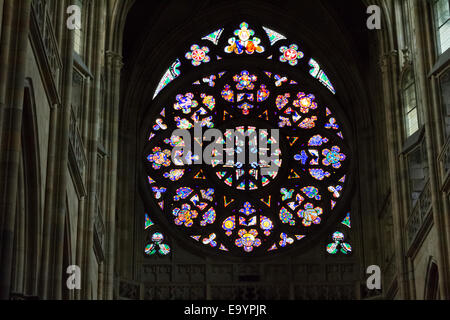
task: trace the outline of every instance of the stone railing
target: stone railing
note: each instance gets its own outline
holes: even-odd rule
[[[117,291],[119,299],[128,300],[247,300],[251,301],[266,300],[351,300],[359,298],[358,287],[358,283],[351,282],[334,284],[330,283],[258,283],[236,284],[213,284],[197,283],[193,284],[179,283],[168,283],[154,284],[142,283],[131,281],[119,280]]]
[[[32,0],[32,14],[31,37],[38,60],[43,69],[48,75],[43,77],[43,81],[51,95],[53,104],[59,103],[58,84],[59,75],[62,67],[62,63],[53,25],[49,12],[47,1],[43,0]]]
[[[33,12],[34,13],[37,24],[40,30],[44,30],[45,28],[46,5],[46,0],[32,0],[32,4]]]
[[[104,245],[105,231],[105,227],[102,212],[100,205],[100,203],[98,197],[96,196],[95,202],[96,212],[94,220],[94,239],[95,251],[99,260],[103,262],[104,256]]]
[[[439,161],[441,165],[441,176],[442,186],[444,190],[448,192],[450,188],[450,137],[448,138],[446,142],[442,151],[438,158]]]
[[[87,164],[87,160],[84,147],[82,138],[78,128],[77,122],[74,114],[73,109],[71,112],[69,130],[69,161],[71,165],[74,177],[74,182],[80,197],[84,197],[86,195],[85,188],[85,173]]]
[[[102,212],[98,198],[96,197],[96,218],[94,222],[94,224],[95,230],[99,240],[100,245],[103,247],[104,243],[104,239],[105,229]]]
[[[417,239],[419,235],[424,228],[429,217],[432,211],[431,192],[429,181],[425,186],[416,204],[413,209],[409,218],[406,224],[406,234],[407,248],[410,249]]]

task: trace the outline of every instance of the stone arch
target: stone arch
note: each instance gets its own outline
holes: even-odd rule
[[[13,272],[14,282],[14,294],[25,297],[37,296],[38,285],[37,280],[39,272],[39,258],[41,249],[42,235],[42,218],[39,148],[34,89],[31,79],[26,79],[24,90],[23,117],[21,136],[21,159],[19,167],[19,175],[16,223],[16,238],[14,251],[15,267]]]
[[[128,14],[135,2],[135,0],[131,0],[125,1],[120,0],[118,1],[114,1],[111,5],[111,2],[107,2],[108,10],[111,17],[109,25],[109,30],[108,37],[106,40],[107,48],[111,51],[120,54],[122,53],[122,43],[125,26],[127,19]]]
[[[440,295],[439,292],[439,274],[438,265],[436,261],[435,261],[433,257],[430,257],[425,279],[424,295],[424,299],[427,300],[438,300]]]

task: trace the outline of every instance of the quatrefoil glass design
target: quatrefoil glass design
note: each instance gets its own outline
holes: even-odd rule
[[[299,51],[299,47],[295,44],[291,44],[289,48],[285,46],[281,47],[279,51],[283,54],[280,57],[280,61],[283,62],[288,62],[291,66],[295,66],[298,64],[298,60],[303,59],[304,55],[302,51]]]
[[[193,61],[191,61],[193,66],[199,66],[203,63],[207,63],[211,61],[211,58],[207,55],[210,51],[209,47],[203,46],[205,47],[199,47],[199,46],[195,44],[190,47],[191,51],[187,53],[186,52],[185,58]]]

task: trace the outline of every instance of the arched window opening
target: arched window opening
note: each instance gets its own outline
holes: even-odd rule
[[[434,0],[434,4],[435,28],[437,37],[438,51],[439,55],[443,53],[450,48],[450,0]]]
[[[435,300],[439,299],[439,274],[437,264],[431,261],[428,271],[425,286],[425,292],[424,299],[427,300]]]
[[[447,137],[450,136],[450,68],[445,71],[445,72],[440,78],[439,80],[440,84],[441,102],[443,110],[444,119],[445,133]]]
[[[24,89],[23,112],[23,117],[21,133],[20,159],[16,214],[14,252],[14,267],[12,275],[13,282],[12,289],[12,296],[19,299],[32,299],[37,296],[37,274],[39,270],[39,264],[38,257],[41,238],[40,221],[41,217],[39,175],[39,166],[37,129],[35,115],[35,104],[33,88],[30,80],[26,78],[26,85]]]

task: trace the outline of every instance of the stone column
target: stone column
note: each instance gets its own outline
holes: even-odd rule
[[[13,25],[14,12],[15,6],[13,1],[6,1],[2,6],[1,10],[2,16],[0,16],[1,21],[0,38],[0,106],[0,132],[1,132],[3,125],[2,117],[6,103],[7,87],[9,75],[8,72],[8,63],[11,52],[12,37],[13,33],[12,31]],[[2,220],[3,216],[0,216],[0,227]],[[2,138],[0,135],[0,144]]]
[[[397,269],[397,277],[400,298],[405,299],[409,298],[408,270],[404,256],[405,251],[403,237],[403,233],[405,222],[404,210],[402,198],[402,180],[400,176],[401,169],[398,155],[400,150],[398,139],[399,135],[398,130],[403,127],[398,122],[399,118],[398,111],[398,83],[396,75],[398,73],[397,62],[397,51],[391,51],[383,56],[381,60],[382,81],[384,96],[384,106],[386,117],[386,124],[388,148],[389,170],[391,185],[392,212],[394,228],[397,232],[395,234],[395,257]]]
[[[88,163],[89,171],[87,183],[88,196],[87,199],[87,224],[86,237],[87,235],[85,258],[85,264],[82,269],[88,274],[84,286],[85,289],[83,298],[87,299],[91,298],[93,276],[92,272],[94,264],[97,263],[92,254],[93,247],[94,227],[94,222],[97,211],[97,202],[96,198],[97,190],[97,164],[99,121],[99,110],[101,102],[101,71],[105,38],[105,32],[104,28],[105,22],[105,7],[104,0],[100,0],[92,3],[95,13],[94,27],[95,32],[93,36],[95,40],[93,48],[93,73],[94,77],[92,90],[93,102],[89,115],[89,122],[87,146],[88,146]]]
[[[24,183],[25,181],[23,162],[23,152],[21,155],[18,182],[18,188],[17,207],[14,246],[14,257],[13,270],[11,275],[12,281],[11,292],[15,294],[26,295],[26,291],[25,283],[26,275],[25,273],[27,269],[25,265],[26,261],[26,237],[27,239],[26,230],[26,210],[25,203],[26,199],[25,192],[25,187]]]
[[[68,164],[69,160],[68,150],[69,152],[69,132],[71,112],[73,69],[74,31],[64,29],[63,54],[64,65],[62,78],[64,84],[62,90],[62,107],[59,119],[58,137],[57,162],[56,184],[57,188],[56,193],[55,232],[54,264],[53,275],[54,280],[52,284],[53,288],[53,292],[52,297],[56,299],[61,299],[62,295],[63,271],[64,242],[65,222],[67,213],[66,206],[67,185],[69,181]],[[68,3],[73,3],[71,0]]]
[[[49,267],[51,251],[52,232],[51,231],[52,226],[51,222],[54,214],[54,197],[56,190],[54,185],[55,175],[57,140],[58,114],[60,111],[60,105],[51,108],[50,111],[49,134],[47,157],[47,171],[45,185],[45,197],[43,226],[42,245],[41,268],[38,281],[39,283],[38,288],[39,296],[44,299],[47,297],[47,293],[49,278]]]
[[[88,251],[86,243],[87,243],[88,234],[87,230],[88,224],[88,195],[87,195],[79,201],[79,206],[77,230],[76,257],[76,263],[83,270],[82,274],[83,282],[81,290],[75,292],[75,300],[83,299],[87,294],[87,288],[86,284],[89,270],[85,269]],[[89,126],[90,112],[92,104],[92,98],[94,90],[93,79],[90,77],[85,78],[83,103],[82,122],[79,127],[86,153],[87,154],[88,147],[86,143],[89,138]],[[94,10],[87,10],[85,19],[87,19],[91,22],[86,26],[84,35],[85,39],[84,62],[90,70],[93,66],[94,55],[93,50],[96,40],[94,36],[94,30],[96,14]],[[86,189],[88,186],[89,164],[87,164],[86,181]]]
[[[61,106],[59,102],[57,105],[53,105],[50,110],[49,133],[47,155],[47,163],[45,183],[45,197],[44,202],[42,246],[41,263],[41,268],[39,272],[38,285],[38,291],[40,298],[44,299],[48,297],[48,289],[50,273],[50,263],[52,236],[52,222],[55,210],[54,207],[54,201],[56,192],[55,179],[57,155],[57,135],[59,114],[61,111]],[[58,1],[56,11],[58,16],[56,20],[60,23],[55,24],[55,34],[56,40],[59,46],[61,56],[65,55],[64,42],[64,37],[67,33],[67,30],[64,19],[65,15],[65,9],[68,5],[68,1]],[[58,86],[58,91],[63,92],[64,84],[59,81]],[[64,68],[58,76],[58,78],[63,77]]]
[[[61,75],[61,90],[62,102],[56,113],[51,112],[50,143],[54,143],[54,147],[49,147],[49,163],[53,165],[49,168],[46,190],[52,192],[46,197],[45,214],[45,223],[43,255],[40,279],[40,290],[41,298],[46,299],[62,299],[63,269],[64,234],[65,230],[66,208],[66,197],[68,176],[69,127],[70,123],[72,88],[74,31],[64,28],[61,37],[61,55],[63,59],[63,67]],[[72,0],[65,1],[66,7],[73,3]]]
[[[28,40],[31,5],[31,1],[5,0],[4,7],[4,19],[2,27],[2,35],[0,53],[0,103],[1,122],[0,129],[1,136],[0,141],[0,214],[2,218],[2,223],[0,227],[1,240],[0,255],[0,260],[2,264],[2,271],[0,275],[0,299],[8,299],[10,294],[14,238],[14,228],[16,217],[18,174],[20,159],[22,118],[26,65],[26,60],[28,52]]]
[[[120,88],[121,70],[123,66],[122,57],[118,54],[111,52],[107,52],[107,65],[108,93],[108,106],[110,110],[108,119],[107,117],[109,131],[107,136],[110,154],[108,163],[106,167],[109,174],[105,175],[107,188],[106,196],[107,200],[106,213],[106,227],[107,231],[106,236],[106,249],[105,258],[106,262],[105,279],[105,298],[109,300],[113,299],[115,255],[116,213],[117,179],[118,161],[119,119]]]
[[[0,39],[1,37],[2,31],[3,15],[4,0],[0,0]]]

